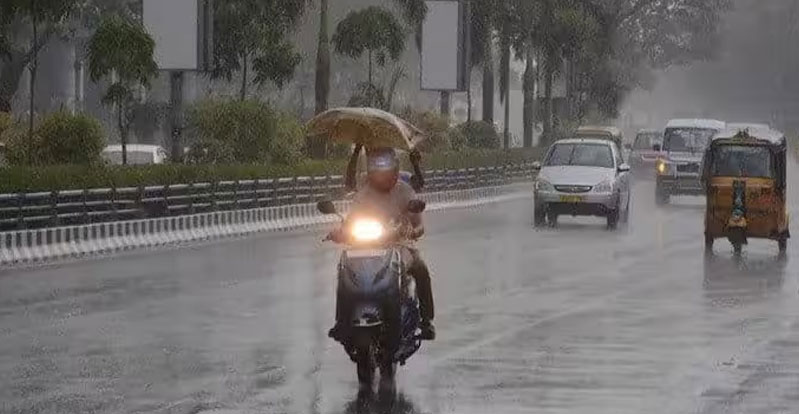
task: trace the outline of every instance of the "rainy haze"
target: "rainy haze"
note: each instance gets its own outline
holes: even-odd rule
[[[285,413],[354,414],[505,413],[799,413],[799,271],[791,221],[799,206],[796,189],[799,110],[799,0],[0,0],[0,414],[133,413],[182,414]]]

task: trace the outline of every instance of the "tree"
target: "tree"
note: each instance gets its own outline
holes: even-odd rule
[[[0,71],[0,108],[10,109],[10,102],[18,87],[20,78],[25,67],[28,67],[30,74],[30,89],[28,134],[29,140],[33,139],[35,109],[33,92],[35,89],[39,52],[49,39],[58,32],[76,5],[77,0],[3,0],[0,4],[0,28],[4,33],[0,38],[3,54],[3,65]]]
[[[250,81],[250,67],[255,73],[253,82],[261,86],[270,81],[279,87],[291,80],[301,57],[294,49],[291,40],[286,37],[293,30],[303,13],[307,0],[227,0],[214,2],[214,65],[211,75],[212,79],[224,79],[231,81],[234,74],[241,73],[240,101],[246,98]]]
[[[510,65],[512,50],[512,39],[516,16],[514,4],[508,0],[503,0],[498,2],[498,9],[495,15],[496,21],[495,25],[499,30],[500,62],[500,100],[503,104],[504,110],[503,145],[504,148],[509,148],[510,144],[509,119],[510,109],[509,95],[510,83]]]
[[[393,0],[400,8],[404,19],[411,28],[414,34],[417,47],[417,49],[421,50],[422,36],[422,26],[427,14],[427,7],[424,0]]]
[[[315,109],[315,113],[318,114],[328,109],[328,101],[330,89],[330,74],[331,70],[328,27],[328,0],[320,0],[320,25],[318,37],[318,41],[316,63],[315,96],[316,102]]]
[[[0,5],[0,110],[10,111],[12,100],[18,89],[23,71],[28,67],[33,68],[38,52],[54,37],[68,38],[79,37],[97,24],[101,15],[111,11],[127,11],[131,13],[138,11],[138,2],[134,0],[1,0]],[[32,30],[34,19],[36,23],[36,41]],[[33,10],[38,11],[34,16]]]
[[[91,80],[96,82],[110,75],[112,82],[103,99],[105,103],[115,105],[117,110],[117,126],[119,130],[122,149],[122,163],[127,164],[126,146],[134,107],[134,92],[141,86],[149,87],[150,81],[157,73],[157,66],[153,58],[155,43],[140,24],[122,17],[114,16],[104,20],[91,39],[89,46],[89,66]]]
[[[405,48],[405,33],[402,27],[392,13],[381,7],[373,6],[361,10],[352,12],[339,23],[332,39],[337,53],[358,59],[366,52],[368,63],[368,83],[373,86],[373,62],[383,67],[389,58],[394,61],[398,60]]]
[[[493,47],[494,25],[498,2],[506,0],[471,0],[471,29],[472,63],[473,67],[482,66],[482,120],[492,125],[494,121],[494,66]]]
[[[532,147],[536,122],[535,118],[536,84],[538,77],[538,70],[536,62],[540,47],[539,39],[540,21],[542,14],[541,1],[511,0],[511,11],[509,15],[513,17],[511,33],[511,45],[517,56],[525,61],[525,69],[522,80],[523,98],[523,147]]]

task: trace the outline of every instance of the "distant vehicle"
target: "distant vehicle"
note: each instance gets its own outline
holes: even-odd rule
[[[663,130],[647,129],[642,129],[636,135],[628,161],[634,175],[653,179],[655,176],[655,165],[657,160],[662,154],[663,134]]]
[[[676,119],[668,122],[664,132],[663,153],[656,162],[656,185],[655,194],[656,204],[661,205],[668,204],[672,195],[705,195],[700,180],[701,163],[704,152],[713,136],[726,128],[726,123],[722,121],[706,119]]]
[[[787,184],[786,167],[786,141],[783,133],[767,129],[743,130],[735,128],[726,130],[716,135],[705,154],[703,165],[703,178],[707,194],[705,221],[705,247],[708,252],[712,251],[714,240],[718,238],[727,238],[733,246],[735,254],[739,254],[749,238],[759,238],[777,241],[780,253],[785,252],[790,235],[788,214],[786,208],[786,188]]]
[[[624,147],[623,133],[619,128],[610,126],[601,126],[589,125],[587,126],[582,126],[578,128],[575,134],[576,138],[599,139],[604,139],[611,140],[616,143],[617,147],[622,150],[626,147]]]
[[[126,147],[127,159],[127,163],[131,165],[164,164],[168,159],[166,150],[162,147],[157,145],[135,144],[129,144]],[[101,153],[102,158],[107,162],[114,165],[122,165],[122,145],[109,145]]]
[[[612,141],[605,139],[590,139],[576,138],[557,141],[549,149],[543,163],[537,163],[533,165],[539,172],[534,191],[534,222],[536,226],[543,226],[548,221],[551,226],[556,225],[558,216],[566,214],[574,216],[580,215],[606,217],[608,229],[616,229],[618,222],[628,222],[630,200],[629,166],[623,161],[619,147]]]

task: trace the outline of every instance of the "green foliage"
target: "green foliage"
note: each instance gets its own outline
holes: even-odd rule
[[[349,100],[347,105],[351,107],[369,107],[384,108],[387,106],[382,88],[367,82],[363,82],[358,84],[355,91]]]
[[[197,163],[213,163],[217,164],[265,162],[270,163],[289,164],[295,162],[299,159],[304,142],[304,133],[302,125],[295,119],[285,114],[275,112],[266,104],[255,100],[231,101],[204,101],[190,110],[188,119],[190,131],[195,141],[189,156],[190,161]]]
[[[374,58],[379,66],[384,66],[389,58],[394,61],[398,60],[405,48],[405,33],[401,25],[391,12],[381,7],[373,6],[349,13],[338,25],[332,40],[337,53],[356,59],[361,57],[364,53],[368,53],[369,63],[370,69]],[[369,81],[371,84],[371,72]]]
[[[436,112],[419,112],[406,108],[399,116],[406,120],[418,128],[425,133],[426,137],[420,146],[420,150],[424,152],[436,152],[445,151],[451,149],[450,140],[450,130],[449,119]]]
[[[303,13],[307,0],[227,0],[214,2],[214,65],[211,75],[213,79],[223,78],[230,81],[234,74],[246,70],[251,63],[256,75],[254,81],[260,85],[270,80],[280,87],[292,78],[295,69],[302,57],[295,52],[291,40],[287,36],[296,26]],[[244,76],[243,87],[244,93],[249,80]]]
[[[153,58],[155,42],[139,23],[117,16],[113,16],[103,20],[95,33],[92,37],[88,49],[88,59],[91,79],[95,82],[114,73],[118,80],[107,91],[106,99],[116,103],[121,102],[129,96],[132,85],[139,85],[149,86],[151,79],[157,74],[157,66]]]
[[[460,124],[455,128],[460,130],[454,134],[462,134],[463,141],[466,147],[484,149],[495,149],[500,147],[500,138],[494,126],[488,123],[481,121],[472,121]]]
[[[305,143],[305,129],[303,124],[296,118],[285,113],[278,113],[276,116],[276,134],[275,138],[271,144],[270,152],[271,160],[280,164],[291,165],[300,161]]]
[[[270,178],[300,176],[341,175],[345,171],[347,160],[343,159],[320,161],[305,160],[289,166],[276,164],[232,164],[228,165],[210,164],[198,165],[170,164],[135,166],[112,166],[101,164],[91,166],[69,165],[52,165],[40,167],[12,166],[0,169],[0,175],[5,179],[0,181],[0,193],[47,191],[71,189],[145,186],[209,182],[224,180],[266,179]],[[530,161],[538,159],[540,153],[535,150],[474,150],[459,152],[443,152],[424,155],[422,163],[424,169],[440,169],[491,166]]]
[[[3,133],[11,127],[13,123],[13,119],[10,113],[0,111],[0,142],[3,142]]]
[[[35,165],[66,164],[96,164],[100,159],[100,155],[105,141],[101,124],[96,119],[84,114],[73,115],[64,111],[54,113],[43,119],[34,132],[33,141],[30,141],[25,129],[21,124],[10,128],[5,135],[7,139],[7,158],[10,163],[16,165],[25,164],[28,160]]]
[[[102,20],[98,28],[90,40],[88,48],[88,63],[91,80],[95,82],[112,75],[112,81],[103,98],[103,103],[117,106],[117,125],[124,150],[127,142],[129,128],[134,116],[134,91],[141,85],[149,88],[150,80],[157,75],[157,65],[153,58],[155,42],[139,23],[128,18],[113,15]],[[123,153],[123,163],[127,163],[126,153]]]

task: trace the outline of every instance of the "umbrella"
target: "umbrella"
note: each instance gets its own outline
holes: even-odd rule
[[[331,139],[345,142],[360,143],[368,148],[381,147],[390,147],[405,150],[411,150],[424,140],[424,133],[408,122],[388,112],[373,108],[335,108],[322,113],[310,120],[307,125],[308,133],[312,136],[326,135]]]

